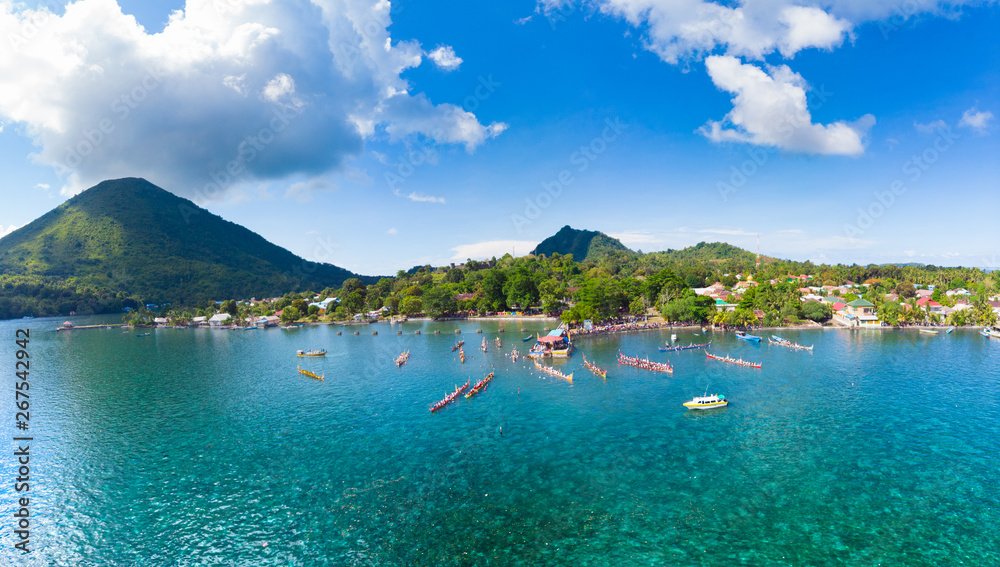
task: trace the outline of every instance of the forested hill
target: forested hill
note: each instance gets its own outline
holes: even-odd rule
[[[309,262],[247,229],[218,216],[141,178],[107,180],[77,195],[41,217],[0,240],[0,317],[18,315],[3,312],[5,299],[8,311],[18,295],[65,302],[67,291],[85,288],[155,303],[172,302],[189,304],[201,301],[239,297],[279,295],[295,290],[332,288],[357,275],[333,265]],[[50,306],[32,314],[55,314]],[[377,278],[360,278],[372,284]]]
[[[670,250],[651,253],[651,255],[658,256],[667,261],[682,262],[698,264],[710,264],[716,262],[724,262],[728,261],[740,263],[755,263],[756,258],[753,253],[738,247],[722,242],[715,242],[711,243],[701,242],[696,245],[679,250]],[[769,259],[762,258],[762,262]]]
[[[531,253],[537,255],[543,254],[547,256],[557,253],[561,255],[572,254],[574,259],[579,262],[587,260],[599,260],[611,257],[626,256],[634,256],[635,253],[626,247],[618,240],[598,231],[580,230],[574,229],[567,225],[562,228],[554,235],[542,241]]]

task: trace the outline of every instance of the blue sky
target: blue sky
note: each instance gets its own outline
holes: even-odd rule
[[[564,225],[612,233],[633,249],[651,251],[721,240],[753,250],[758,232],[765,255],[830,263],[910,262],[999,268],[1000,146],[997,141],[1000,92],[1000,44],[991,39],[1000,23],[997,3],[933,3],[929,0],[811,3],[791,1],[714,3],[701,0],[624,0],[509,2],[470,7],[464,3],[199,0],[186,2],[83,0],[68,6],[51,0],[0,5],[0,31],[11,40],[0,47],[0,164],[6,176],[0,186],[0,233],[25,224],[105,177],[142,176],[307,258],[370,274],[513,252],[519,256]]]

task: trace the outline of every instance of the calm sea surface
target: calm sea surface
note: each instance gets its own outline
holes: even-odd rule
[[[816,349],[812,353],[738,342],[732,334],[709,333],[713,351],[764,363],[761,371],[707,360],[703,350],[658,353],[670,331],[578,339],[575,357],[553,363],[574,376],[572,383],[541,375],[522,360],[514,364],[491,346],[486,354],[477,349],[483,335],[524,351],[522,323],[464,322],[234,331],[162,329],[145,338],[116,329],[50,333],[63,319],[0,322],[0,369],[5,377],[0,400],[7,439],[0,477],[0,562],[45,565],[575,565],[999,565],[1000,561],[1000,471],[1000,342],[967,330],[934,336],[905,332],[798,331],[783,334]],[[31,555],[14,550],[14,414],[15,328],[31,328]],[[497,377],[483,393],[431,415],[429,407],[459,384],[480,379],[493,369]],[[673,376],[616,365],[617,351],[674,363]],[[726,394],[729,408],[690,412],[681,403],[704,392]],[[451,350],[459,327],[471,359],[463,366]],[[583,367],[580,352],[609,370],[605,381]],[[328,348],[324,358],[296,358],[296,349]],[[326,375],[322,382],[298,374],[295,365]],[[409,348],[410,362],[397,370],[392,358]],[[691,331],[678,331],[680,343],[704,341]]]

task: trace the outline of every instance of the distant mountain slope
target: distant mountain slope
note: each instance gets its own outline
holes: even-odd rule
[[[359,276],[337,266],[309,262],[272,243],[257,234],[137,177],[105,181],[78,195],[34,221],[0,240],[0,274],[61,278],[115,291],[125,291],[152,302],[189,303],[211,299],[262,297],[283,294],[290,291],[338,286],[346,279]],[[369,284],[374,278],[360,277]]]
[[[726,261],[734,261],[744,263],[755,263],[756,257],[754,253],[723,242],[715,242],[711,243],[701,242],[696,245],[679,250],[669,250],[650,253],[650,255],[658,256],[663,260],[675,262],[684,262],[697,264],[712,263]],[[761,257],[763,263],[772,259]]]
[[[563,255],[572,254],[574,259],[579,262],[589,259],[594,260],[622,254],[634,255],[635,253],[623,245],[620,241],[601,232],[574,229],[567,225],[562,228],[554,235],[542,241],[531,253],[536,255],[543,254],[550,256],[555,253]]]

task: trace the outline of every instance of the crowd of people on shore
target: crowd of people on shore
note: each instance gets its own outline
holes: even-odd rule
[[[599,325],[594,325],[589,329],[582,326],[571,328],[570,333],[574,336],[583,336],[619,333],[632,331],[653,330],[668,327],[668,323],[651,323],[636,319],[630,320],[612,320]]]
[[[727,331],[753,331],[765,328],[765,327],[758,325],[730,325],[719,324],[711,326],[714,330]]]

